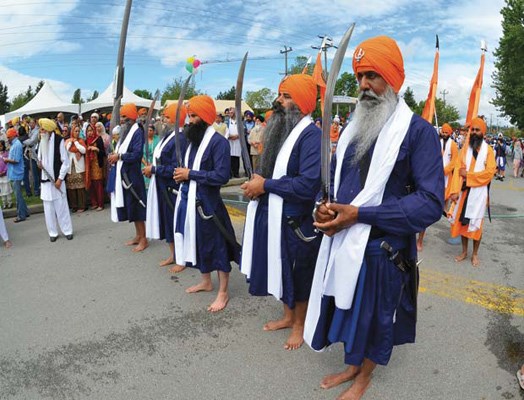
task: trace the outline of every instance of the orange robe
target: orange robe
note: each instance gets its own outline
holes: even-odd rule
[[[444,169],[444,174],[448,179],[447,185],[445,188],[445,196],[444,198],[446,202],[451,194],[453,178],[453,173],[459,161],[459,154],[458,147],[456,142],[452,141],[451,144],[451,159],[447,166]],[[442,152],[444,157],[444,149]],[[452,140],[451,138],[447,140]]]
[[[489,145],[486,160],[486,165],[484,170],[477,172],[473,172],[475,167],[476,159],[472,158],[470,167],[467,173],[466,184],[469,187],[480,187],[488,185],[491,181],[496,171],[496,163],[493,149]],[[480,240],[482,236],[483,226],[483,221],[479,230],[472,232],[468,232],[468,225],[462,225],[460,221],[460,217],[464,205],[465,197],[463,195],[456,207],[458,206],[457,217],[454,223],[451,227],[451,236],[456,237],[459,235],[475,240]],[[459,168],[455,168],[452,184],[451,193],[454,194],[459,194],[461,189],[462,181],[459,175]]]

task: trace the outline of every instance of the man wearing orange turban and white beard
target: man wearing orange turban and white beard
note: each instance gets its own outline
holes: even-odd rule
[[[450,199],[458,203],[449,219],[452,224],[451,229],[451,236],[456,237],[461,234],[462,244],[462,253],[454,259],[457,263],[467,258],[468,250],[468,240],[473,239],[473,249],[471,263],[476,268],[479,264],[478,252],[482,235],[484,214],[489,200],[488,185],[491,181],[496,171],[496,163],[493,149],[483,140],[486,132],[486,124],[482,118],[474,118],[471,122],[471,129],[468,147],[462,149],[466,154],[463,160],[458,163],[454,172]]]
[[[279,86],[279,94],[264,133],[264,150],[260,162],[260,171],[248,182],[241,186],[246,196],[252,199],[248,206],[242,251],[241,270],[248,277],[250,294],[257,296],[266,296],[270,294],[284,303],[284,316],[279,320],[268,322],[263,329],[269,331],[291,327],[291,332],[284,346],[288,350],[294,350],[302,346],[305,317],[314,270],[314,265],[320,242],[320,236],[309,243],[298,237],[290,222],[298,226],[306,237],[314,237],[312,213],[316,196],[320,189],[320,158],[321,132],[311,119],[317,100],[317,87],[311,75],[300,74],[286,77]]]
[[[337,342],[344,342],[345,362],[348,366],[343,372],[326,376],[321,383],[321,387],[327,389],[351,380],[355,381],[338,399],[360,400],[371,383],[371,375],[377,364],[388,365],[394,346],[415,341],[417,273],[416,234],[438,220],[443,211],[444,179],[442,158],[437,134],[429,123],[413,113],[398,94],[404,81],[403,57],[396,42],[389,37],[379,36],[365,41],[356,47],[353,57],[353,69],[359,84],[359,101],[352,118],[340,138],[332,163],[332,198],[338,201],[320,205],[315,212],[316,226],[325,233],[319,252],[309,303],[304,334],[305,341],[315,350],[320,351]],[[392,248],[392,254],[380,247],[386,241]],[[390,257],[398,252],[397,258]]]
[[[213,129],[212,125],[216,117],[216,111],[213,99],[205,95],[198,95],[188,101],[187,110],[189,124],[185,131],[188,147],[184,156],[184,164],[187,168],[177,167],[173,177],[180,186],[174,212],[174,240],[176,264],[182,267],[197,267],[201,273],[201,282],[186,289],[187,294],[212,290],[211,272],[218,271],[219,287],[216,299],[208,308],[211,313],[223,310],[229,301],[228,290],[229,275],[231,268],[231,261],[239,262],[239,249],[231,243],[236,237],[227,211],[220,195],[220,187],[228,182],[230,173],[230,147],[227,140]],[[199,203],[203,214],[214,217],[206,220],[197,210]]]

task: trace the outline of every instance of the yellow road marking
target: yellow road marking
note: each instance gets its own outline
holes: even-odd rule
[[[451,274],[446,274],[433,269],[421,268],[420,273],[420,284],[419,289],[420,293],[426,293],[477,306],[500,313],[511,314],[524,317],[524,290],[520,290],[510,287],[470,279]],[[235,222],[243,222],[246,213],[232,206],[226,205],[229,214]]]
[[[509,182],[509,186],[508,184],[500,183],[492,183],[492,187],[498,189],[508,190],[513,191],[524,191],[524,188],[520,188],[515,186],[513,180],[510,180]]]

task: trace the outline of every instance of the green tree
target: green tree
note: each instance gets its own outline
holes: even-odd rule
[[[448,102],[444,102],[443,99],[436,98],[435,102],[435,106],[438,120],[438,125],[441,126],[445,123],[447,123],[453,126],[457,123],[460,117],[460,113],[456,107]],[[417,108],[411,110],[420,115],[425,105],[426,101],[419,101]],[[435,122],[434,119],[433,117],[433,122]]]
[[[235,86],[233,86],[228,90],[223,92],[219,92],[217,96],[216,97],[217,100],[235,100],[235,93],[236,91]]]
[[[135,89],[133,93],[138,96],[143,98],[152,100],[153,98],[153,96],[151,92],[147,90],[143,89]]]
[[[0,82],[0,115],[2,115],[10,111],[11,104],[8,100],[8,89],[7,85],[3,85],[1,81]]]
[[[181,91],[184,84],[185,78],[175,78],[173,82],[167,85],[162,94],[161,103],[164,104],[166,100],[178,100]],[[193,78],[189,84],[186,92],[185,99],[188,99],[196,95],[201,94],[200,91],[195,89],[195,82]]]
[[[288,66],[288,74],[301,74],[308,60],[308,57],[304,56],[297,56],[295,59],[294,63],[290,66]],[[311,75],[314,67],[314,64],[309,64],[307,73]]]
[[[88,102],[94,100],[94,99],[98,98],[99,94],[100,93],[96,90],[95,90],[90,97],[85,100]]]
[[[25,92],[19,93],[12,101],[10,107],[10,111],[14,111],[22,107],[26,104],[33,99],[43,86],[45,81],[39,81],[37,85],[35,90],[33,90],[31,85],[29,85]]]
[[[79,88],[75,90],[73,96],[71,100],[71,103],[76,104],[80,104],[85,103],[85,101],[81,96],[81,89]]]
[[[267,88],[263,88],[257,91],[248,91],[246,94],[246,103],[252,108],[258,112],[261,112],[271,108],[272,104],[276,97],[276,93],[271,90],[272,89]]]
[[[496,70],[492,75],[493,81],[493,86],[496,91],[496,97],[491,101],[504,115],[509,117],[511,123],[517,125],[520,129],[524,128],[524,64],[521,57],[524,53],[524,0],[505,0],[506,5],[501,9],[503,34],[499,40],[499,46],[494,53],[496,60],[495,64]]]
[[[339,95],[357,97],[358,95],[358,83],[353,73],[344,72],[336,81],[334,94]]]
[[[418,108],[418,105],[414,97],[414,93],[413,90],[409,87],[407,87],[403,97],[405,102],[411,110],[415,112]]]

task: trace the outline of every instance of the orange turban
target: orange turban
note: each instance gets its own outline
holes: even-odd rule
[[[144,116],[147,115],[148,109],[144,108],[140,108],[138,111],[138,115],[140,116]]]
[[[366,40],[357,46],[353,56],[353,69],[356,76],[360,72],[373,71],[381,75],[384,80],[391,86],[396,93],[398,93],[404,81],[405,75],[403,63],[403,58],[399,48],[395,40],[386,36],[379,36]]]
[[[138,114],[137,109],[135,104],[131,103],[127,103],[120,108],[120,113],[121,117],[125,117],[136,121]]]
[[[278,89],[279,93],[286,93],[290,95],[292,99],[297,105],[301,112],[306,115],[311,113],[315,110],[317,101],[317,86],[312,76],[305,74],[295,74],[286,76],[281,82]]]
[[[449,124],[445,123],[444,123],[441,128],[441,130],[442,132],[451,134],[453,131],[452,127]]]
[[[177,103],[171,103],[164,111],[164,116],[168,118],[170,123],[175,123],[176,114],[178,105]],[[180,111],[179,120],[179,127],[183,127],[186,119],[187,113],[186,107],[183,106]]]
[[[265,112],[265,117],[266,123],[267,121],[271,116],[273,113],[273,111],[271,110],[269,110]]]
[[[216,108],[214,102],[212,98],[206,95],[198,95],[190,99],[187,104],[187,112],[196,114],[198,116],[205,122],[209,125],[213,124],[216,118]]]
[[[6,135],[8,139],[10,139],[18,136],[18,133],[16,129],[15,128],[11,128],[7,130]]]
[[[485,121],[481,118],[477,117],[473,119],[472,119],[470,124],[471,128],[476,127],[476,128],[480,128],[481,132],[484,136],[485,132],[486,134],[487,128]]]

